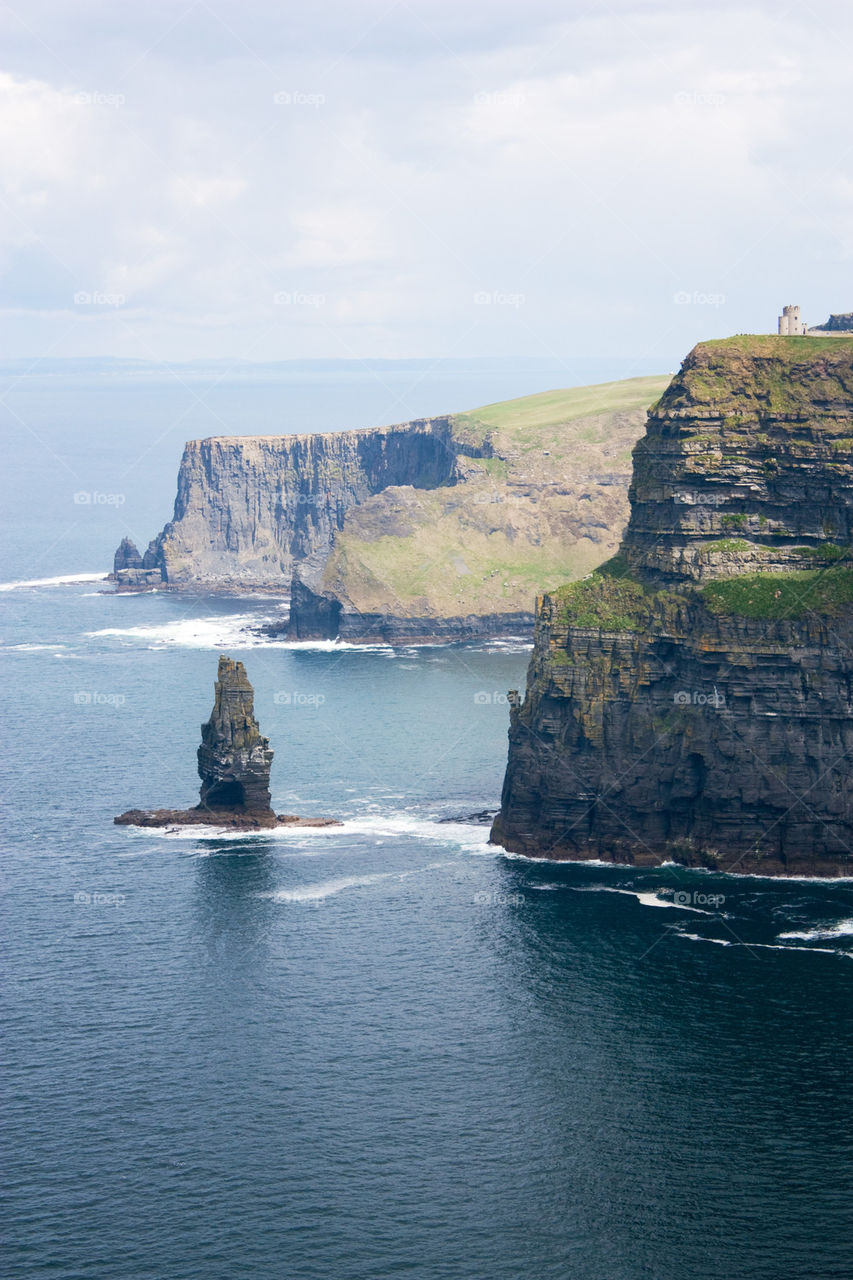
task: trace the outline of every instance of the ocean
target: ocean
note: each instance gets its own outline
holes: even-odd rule
[[[468,368],[381,368],[381,393],[370,369],[276,369],[260,380],[211,370],[67,369],[5,372],[2,633],[4,858],[4,1276],[19,1280],[376,1280],[849,1280],[851,1239],[850,990],[853,977],[853,885],[528,861],[491,846],[479,813],[496,809],[506,759],[507,689],[523,687],[530,648],[521,640],[417,649],[267,642],[255,628],[281,613],[280,599],[108,594],[101,579],[124,532],[146,542],[169,517],[183,439],[223,431],[336,429],[462,408],[515,394],[653,369]],[[114,827],[112,817],[127,808],[194,804],[199,725],[210,713],[218,653],[242,659],[256,690],[256,714],[275,751],[271,789],[276,810],[341,818],[341,827],[231,836],[183,829],[176,835]]]

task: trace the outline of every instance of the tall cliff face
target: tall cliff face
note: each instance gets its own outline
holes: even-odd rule
[[[646,434],[636,445],[630,497],[631,515],[623,547],[630,570],[651,580],[675,583],[755,570],[795,569],[819,562],[826,543],[831,561],[837,545],[848,546],[853,530],[853,439],[850,432],[853,383],[849,344],[845,340],[752,338],[702,344],[693,351],[649,417]]]
[[[619,557],[591,577],[545,596],[540,607],[525,702],[512,708],[508,765],[494,841],[536,857],[596,859],[651,865],[665,861],[760,874],[849,875],[853,872],[853,574],[849,558],[853,484],[853,344],[845,339],[779,338],[704,344],[693,351],[649,419],[647,434],[635,449],[632,514]]]
[[[174,518],[142,556],[126,538],[116,553],[113,577],[122,589],[154,586],[291,590],[289,634],[293,639],[340,638],[355,641],[435,641],[532,631],[535,590],[585,574],[613,554],[626,519],[631,450],[644,427],[646,406],[662,392],[669,378],[636,378],[617,383],[543,393],[458,414],[383,429],[304,436],[209,439],[188,443],[181,466]]]
[[[287,589],[294,566],[310,556],[325,558],[349,508],[393,484],[413,484],[426,488],[456,483],[458,458],[466,453],[478,457],[483,450],[454,441],[448,418],[434,418],[382,429],[276,437],[222,437],[188,442],[181,462],[173,519],[149,546],[143,561],[143,571],[160,570],[163,581],[175,585],[268,586]],[[118,582],[133,586],[138,580],[132,547],[125,549],[117,572]]]

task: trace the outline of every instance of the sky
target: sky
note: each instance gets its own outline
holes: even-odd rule
[[[812,324],[853,308],[853,165],[850,117],[853,5],[830,2],[734,4],[663,0],[251,0],[61,0],[18,0],[0,7],[0,347],[5,357],[113,356],[148,360],[567,356],[619,355],[670,362],[702,338],[774,330],[781,305],[797,301]]]

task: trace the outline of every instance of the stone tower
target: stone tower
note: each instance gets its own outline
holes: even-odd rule
[[[200,791],[201,807],[213,810],[235,810],[248,813],[271,815],[269,781],[273,753],[266,738],[261,735],[253,707],[253,690],[242,663],[220,656],[215,687],[215,704],[209,721],[202,725],[202,743],[198,750],[198,768],[202,783]]]
[[[785,336],[804,335],[806,331],[806,326],[801,317],[800,305],[785,305],[782,314],[778,319],[778,334]]]

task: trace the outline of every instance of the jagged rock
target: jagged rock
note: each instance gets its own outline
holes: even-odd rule
[[[253,707],[254,692],[242,664],[222,655],[219,660],[214,706],[209,721],[202,725],[202,742],[198,749],[198,771],[201,778],[200,805],[206,808],[239,810],[245,812],[272,814],[269,781],[273,754],[267,738],[261,736]]]
[[[847,313],[832,314],[824,324],[816,326],[810,331],[813,333],[849,333],[853,332],[853,312]]]
[[[201,726],[202,742],[198,749],[198,770],[201,780],[199,806],[188,810],[130,810],[113,819],[117,824],[147,827],[163,827],[200,824],[245,829],[256,829],[287,825],[325,826],[338,824],[337,820],[320,818],[308,819],[292,815],[276,815],[272,809],[269,782],[273,754],[267,738],[261,736],[253,705],[254,692],[242,664],[222,655],[219,660],[214,705],[210,719]]]
[[[150,546],[143,558],[134,542],[128,537],[124,537],[115,553],[113,571],[110,577],[116,584],[118,590],[149,588],[160,586],[163,579],[162,571],[154,562],[155,558]]]
[[[116,551],[114,558],[114,574],[130,569],[134,570],[143,568],[143,559],[134,542],[125,535]]]
[[[649,418],[647,434],[635,449],[631,517],[619,557],[586,580],[546,594],[541,602],[524,703],[510,707],[509,755],[500,811],[490,837],[507,849],[532,856],[656,865],[666,861],[751,874],[836,876],[853,874],[853,652],[853,342],[837,338],[800,341],[783,337],[703,343],[693,351]]]

